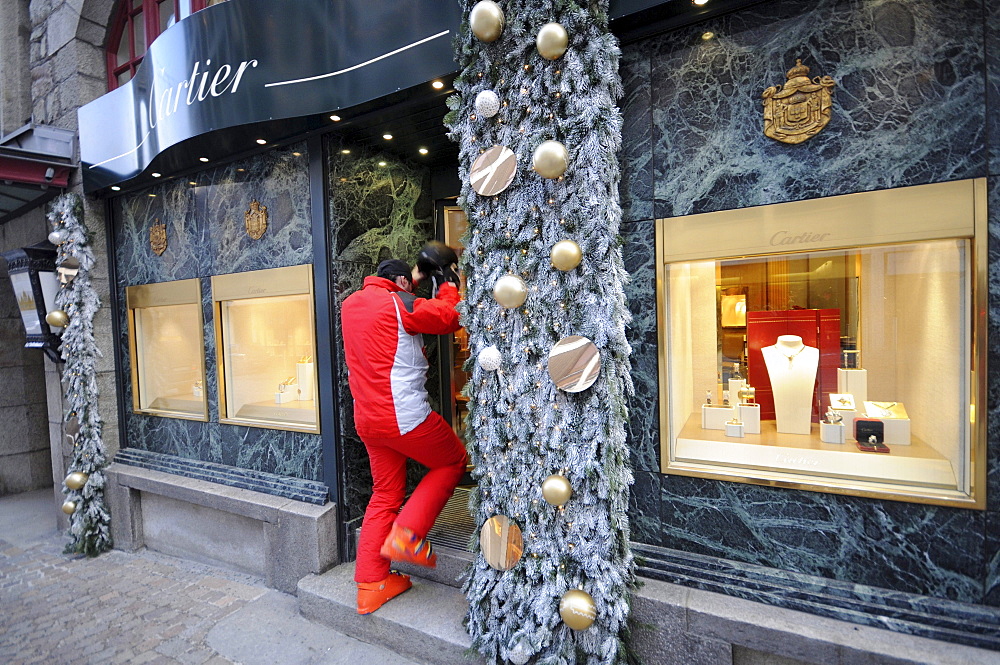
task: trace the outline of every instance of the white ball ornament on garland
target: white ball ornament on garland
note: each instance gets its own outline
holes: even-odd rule
[[[501,104],[498,96],[493,90],[483,90],[476,95],[475,103],[475,107],[478,114],[485,118],[490,118],[496,115],[499,111]]]
[[[568,44],[568,35],[565,29],[561,24],[553,22],[545,25],[539,30],[536,39],[536,46],[539,53],[542,57],[548,60],[555,60],[559,58],[566,52]]]
[[[519,307],[525,302],[527,294],[527,287],[524,281],[519,277],[515,275],[508,274],[498,279],[493,288],[493,296],[497,302],[505,308],[510,309]]]
[[[567,271],[572,270],[578,266],[582,259],[582,251],[579,245],[575,241],[566,239],[558,242],[552,247],[550,254],[552,265],[560,271]]]
[[[497,40],[502,32],[505,20],[502,9],[494,2],[490,0],[483,0],[475,5],[470,13],[469,20],[472,31],[479,40],[488,43]]]
[[[568,165],[568,152],[565,146],[557,141],[549,140],[543,142],[533,151],[532,166],[535,171],[544,178],[555,179],[563,175]]]
[[[48,241],[54,245],[60,245],[64,243],[68,238],[68,233],[64,230],[58,229],[53,231],[48,234]]]
[[[596,605],[593,598],[583,590],[577,589],[570,589],[563,594],[559,608],[560,614],[565,624],[574,630],[585,630],[591,626],[596,618]]]
[[[485,348],[478,354],[477,359],[478,364],[486,371],[497,371],[502,365],[503,358],[501,353],[495,344]]]

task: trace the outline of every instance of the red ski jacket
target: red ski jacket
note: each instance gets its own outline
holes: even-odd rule
[[[375,276],[365,278],[363,288],[347,297],[341,306],[341,318],[350,389],[354,399],[355,426],[360,437],[387,438],[401,436],[421,424],[431,413],[425,384],[428,363],[424,354],[421,334],[449,334],[461,328],[455,305],[461,300],[456,287],[449,282],[442,285],[434,299],[419,298],[399,288],[393,281]]]

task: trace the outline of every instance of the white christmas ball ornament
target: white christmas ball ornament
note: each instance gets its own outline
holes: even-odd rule
[[[477,359],[478,364],[486,371],[497,371],[502,365],[502,356],[499,350],[494,344],[485,348],[478,354]]]
[[[65,231],[61,230],[54,230],[48,234],[48,241],[54,245],[60,245],[67,240],[68,235]]]
[[[485,118],[490,118],[497,114],[500,108],[500,100],[496,93],[491,90],[484,90],[477,94],[475,101],[475,107],[478,114]]]

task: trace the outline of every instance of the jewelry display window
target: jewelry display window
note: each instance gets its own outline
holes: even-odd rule
[[[977,508],[985,507],[985,374],[986,224],[985,181],[978,179],[856,194],[657,220],[662,472],[846,494]]]
[[[131,372],[133,412],[141,414],[207,421],[207,402],[205,388],[205,370],[200,279],[188,280],[126,287],[127,318]]]
[[[212,280],[218,354],[220,422],[278,429],[319,433],[319,424],[316,389],[314,301],[312,287],[312,265],[290,267],[216,276]]]

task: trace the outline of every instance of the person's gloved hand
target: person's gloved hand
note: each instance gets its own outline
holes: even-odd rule
[[[456,288],[460,288],[461,280],[456,268],[455,264],[451,264],[451,265],[444,267],[441,271],[443,279],[454,284]]]

